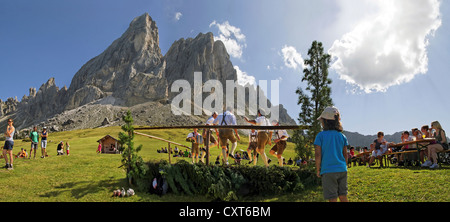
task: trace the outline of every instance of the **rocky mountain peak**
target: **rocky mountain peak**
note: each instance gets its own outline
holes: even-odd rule
[[[170,111],[170,102],[176,95],[169,93],[170,87],[174,81],[183,79],[193,83],[194,72],[201,72],[203,82],[213,79],[218,80],[225,86],[227,80],[237,80],[237,74],[231,62],[230,57],[222,41],[215,41],[212,33],[200,33],[194,38],[180,39],[174,42],[166,54],[162,56],[159,44],[159,35],[157,26],[147,12],[132,20],[127,30],[104,51],[84,64],[74,76],[69,88],[65,87],[60,89],[56,86],[54,77],[50,79],[40,87],[37,92],[35,88],[30,89],[30,96],[24,96],[21,102],[12,99],[5,102],[0,101],[0,115],[15,118],[18,128],[28,127],[34,125],[45,125],[50,123],[55,126],[62,125],[64,130],[100,126],[106,116],[110,120],[111,124],[120,120],[117,116],[123,111],[122,107],[133,110],[136,114],[136,124],[155,125],[177,125],[191,122],[200,123],[204,120],[200,117],[175,116]],[[280,111],[288,117],[280,117],[280,120],[285,120],[290,123],[294,122],[286,113]],[[0,125],[6,125],[3,118]]]
[[[104,97],[108,94],[112,94],[119,99],[125,99],[124,96],[131,96],[127,91],[130,87],[130,82],[133,82],[133,78],[142,73],[154,74],[160,71],[158,69],[162,61],[162,55],[159,46],[159,36],[156,24],[146,12],[145,14],[136,18],[131,22],[129,27],[121,37],[116,40],[101,54],[87,62],[75,75],[69,89],[71,97],[68,99],[68,103],[66,109],[72,109],[77,107]]]

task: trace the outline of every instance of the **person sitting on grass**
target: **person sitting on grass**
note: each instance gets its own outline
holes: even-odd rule
[[[19,151],[19,152],[16,156],[16,158],[27,158],[28,155],[27,154],[26,149],[22,148],[21,147],[21,151]]]
[[[241,161],[241,157],[239,153],[237,152],[236,151],[235,159],[235,163],[238,165],[240,165]]]
[[[380,131],[380,132],[377,133],[377,139],[371,144],[371,148],[372,154],[368,167],[370,167],[375,159],[375,158],[379,159],[381,168],[382,166],[382,156],[388,149],[388,143],[384,138],[384,133]]]
[[[63,155],[64,154],[63,151],[64,149],[63,148],[64,144],[63,141],[60,141],[60,142],[57,147],[57,155]]]

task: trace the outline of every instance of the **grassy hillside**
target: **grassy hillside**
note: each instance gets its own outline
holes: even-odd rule
[[[0,202],[40,202],[44,201],[57,202],[79,202],[90,201],[94,202],[139,201],[157,202],[164,201],[212,201],[205,197],[177,196],[172,194],[168,194],[162,197],[139,192],[135,196],[127,198],[115,198],[111,197],[113,190],[123,187],[128,188],[123,169],[119,168],[121,159],[121,155],[109,154],[96,154],[97,140],[108,134],[116,137],[121,130],[119,127],[91,129],[54,133],[49,135],[48,158],[40,159],[40,147],[35,159],[15,159],[14,170],[0,169]],[[365,167],[355,167],[349,168],[349,201],[450,201],[450,192],[447,188],[450,177],[449,167],[445,166],[439,170],[394,168],[378,169],[369,169]],[[290,195],[255,197],[241,201],[323,201],[321,187]],[[167,146],[167,143],[136,135],[135,145],[143,144],[143,148],[140,153],[145,161],[153,160],[168,159],[168,154],[155,152],[159,148]],[[189,145],[184,139],[190,130],[156,130],[142,132],[160,137],[179,143]],[[71,146],[70,156],[56,156],[56,146],[59,141],[69,141]],[[26,148],[29,153],[29,142],[16,141],[14,149],[15,154],[22,148]],[[294,144],[289,144],[284,156],[288,159],[295,156]],[[237,150],[246,150],[248,138],[243,136],[240,141]],[[219,154],[220,150],[216,148],[211,148],[212,160]],[[190,159],[178,157],[171,159],[175,162],[181,159],[188,160]],[[276,158],[270,157],[275,161],[271,163],[276,165]],[[5,165],[2,158],[0,165]],[[265,147],[268,154],[269,147]],[[263,165],[262,160],[257,163]],[[243,161],[245,165],[249,161]]]

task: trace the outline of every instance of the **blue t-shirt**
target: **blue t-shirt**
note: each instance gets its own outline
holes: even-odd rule
[[[344,134],[335,130],[330,130],[328,131],[323,131],[318,134],[315,139],[314,144],[321,147],[321,170],[320,174],[322,175],[326,173],[347,172],[347,165],[345,161],[345,158],[343,154],[343,147],[348,145],[348,140]]]

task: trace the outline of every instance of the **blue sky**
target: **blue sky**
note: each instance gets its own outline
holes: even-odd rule
[[[450,10],[448,1],[417,1],[403,0],[393,1],[367,0],[269,1],[259,0],[231,1],[171,0],[167,1],[131,0],[59,1],[43,0],[39,1],[1,0],[0,5],[0,74],[3,80],[0,89],[0,99],[17,96],[19,100],[27,94],[30,87],[38,88],[50,78],[55,77],[58,87],[69,86],[73,75],[88,61],[102,52],[127,29],[129,24],[134,18],[147,12],[156,22],[159,29],[161,50],[164,55],[173,42],[181,38],[195,37],[199,33],[212,32],[216,38],[225,42],[233,64],[247,80],[280,80],[280,101],[287,109],[289,114],[296,119],[298,115],[296,88],[301,86],[302,67],[301,60],[307,58],[307,51],[314,40],[323,42],[325,50],[333,55],[333,67],[329,69],[332,81],[332,99],[341,112],[344,129],[365,134],[375,134],[380,130],[388,134],[428,124],[435,120],[440,121],[445,130],[450,128],[450,102],[448,88],[450,84],[449,70],[450,36],[448,24]]]

